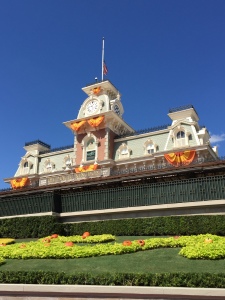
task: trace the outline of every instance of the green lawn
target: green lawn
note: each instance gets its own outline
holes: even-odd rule
[[[196,272],[225,273],[225,259],[217,260],[191,260],[178,255],[180,248],[162,248],[153,250],[141,251],[132,254],[114,255],[105,256],[73,259],[31,259],[25,260],[7,259],[4,265],[0,266],[0,270],[15,271],[35,271],[40,270],[56,272],[60,271],[70,274],[77,272],[91,272],[95,273],[112,272],[127,272],[144,273],[149,272],[153,273],[170,272]],[[144,237],[130,236],[128,237],[118,237],[115,241],[120,242],[125,240],[129,240],[149,238],[150,237]]]

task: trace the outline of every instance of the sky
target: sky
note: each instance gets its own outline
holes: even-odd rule
[[[220,157],[225,155],[225,0],[69,0],[0,0],[0,129],[0,189],[10,187],[4,183],[3,178],[13,177],[25,152],[23,148],[25,143],[39,139],[54,148],[73,144],[73,133],[61,123],[77,118],[78,110],[87,96],[80,88],[94,82],[96,76],[101,79],[102,40],[105,37],[105,59],[108,69],[108,74],[104,79],[110,80],[120,92],[125,112],[123,118],[131,127],[138,130],[172,123],[167,115],[170,109],[190,104],[194,105],[200,119],[199,124],[205,125],[210,133],[212,146],[217,145]]]

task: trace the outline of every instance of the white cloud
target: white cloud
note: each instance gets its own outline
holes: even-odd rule
[[[224,133],[219,135],[212,134],[210,138],[210,141],[212,144],[220,142],[225,141],[225,134]]]

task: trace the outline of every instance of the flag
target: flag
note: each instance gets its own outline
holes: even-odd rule
[[[108,69],[104,60],[103,65],[103,74],[106,75],[107,75],[108,71]]]

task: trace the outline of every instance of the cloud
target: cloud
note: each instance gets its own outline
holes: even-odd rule
[[[210,138],[210,141],[212,144],[220,142],[225,141],[225,133],[218,135],[212,134]]]

